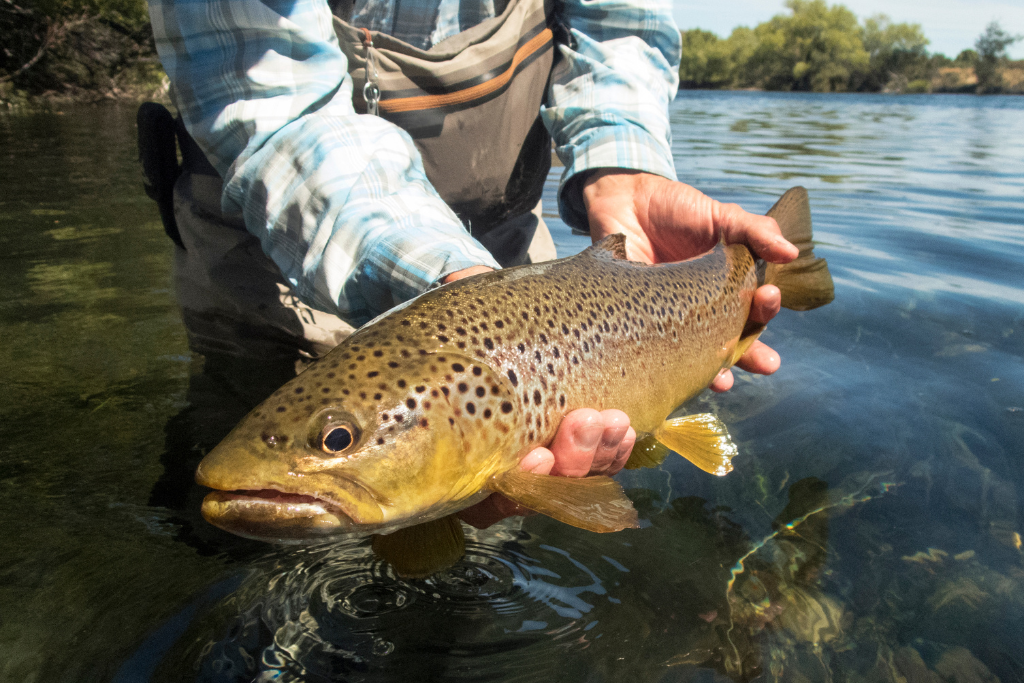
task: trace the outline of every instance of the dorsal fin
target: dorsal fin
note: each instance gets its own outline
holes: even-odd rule
[[[799,255],[796,260],[786,264],[767,264],[764,271],[763,284],[774,284],[780,288],[782,299],[781,306],[791,309],[805,311],[827,304],[834,299],[834,285],[825,260],[814,256],[811,215],[807,191],[802,187],[794,187],[784,194],[766,215],[776,220],[784,237],[799,249]]]
[[[584,250],[581,254],[595,258],[613,260],[627,260],[626,243],[626,236],[620,232],[606,237]]]

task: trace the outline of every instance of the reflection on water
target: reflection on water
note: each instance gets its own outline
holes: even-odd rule
[[[1024,523],[1019,497],[1024,481],[1024,280],[1024,103],[1018,98],[835,96],[686,92],[673,106],[674,146],[680,177],[720,199],[763,212],[788,185],[801,183],[810,189],[820,253],[828,259],[837,284],[836,302],[810,314],[783,313],[764,337],[783,354],[784,368],[770,379],[743,375],[729,394],[699,396],[686,409],[715,412],[741,447],[734,472],[723,480],[705,476],[680,459],[619,477],[641,513],[643,529],[592,535],[537,516],[472,534],[462,563],[428,580],[402,581],[372,556],[364,540],[283,550],[227,536],[201,521],[192,473],[197,460],[254,404],[294,370],[190,357],[170,292],[169,245],[142,190],[134,160],[133,111],[111,107],[0,120],[0,372],[6,381],[0,399],[0,605],[0,680],[309,681],[620,681],[748,680],[955,683],[1024,681]],[[577,251],[587,243],[548,215],[561,253]]]

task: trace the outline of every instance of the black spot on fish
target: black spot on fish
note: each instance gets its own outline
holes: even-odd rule
[[[407,385],[406,381],[403,379],[399,379],[396,384],[400,388],[405,388]]]
[[[483,386],[478,386],[475,391],[476,395],[481,398],[483,398],[486,394],[486,390]]]
[[[422,385],[415,387],[415,391],[418,393],[423,393],[426,389],[426,387]]]
[[[446,386],[441,388],[441,391],[444,396],[449,396],[450,391],[448,387]]]
[[[294,391],[295,394],[302,394],[304,391],[304,387],[297,387]]]
[[[485,409],[483,413],[483,417],[486,419],[490,419],[492,415],[492,413],[491,409],[487,408],[488,409]]]
[[[464,382],[460,382],[457,386],[458,389],[460,393],[466,393],[468,390],[468,386],[469,385]]]
[[[438,340],[443,343],[448,343],[449,339],[446,335],[438,334],[437,337]]]
[[[419,426],[423,428],[427,428],[429,423],[427,419],[426,418],[422,418],[419,423]]]
[[[489,350],[493,350],[494,346],[492,339],[486,337],[483,341],[485,347]]]
[[[541,405],[542,398],[541,394],[539,390],[535,390],[533,396],[534,403],[537,405]]]
[[[378,349],[373,352],[373,356],[376,357],[382,357],[384,352]]]
[[[521,353],[525,352],[525,345],[521,343],[519,343],[517,348]]]
[[[453,363],[451,367],[456,372],[462,372],[466,369],[465,368],[462,364],[458,363]]]
[[[367,373],[367,378],[371,378],[375,377],[379,375],[379,371],[371,371]]]
[[[375,393],[374,396],[374,400],[381,400],[382,396],[382,394],[380,393]]]
[[[482,373],[482,369],[478,366],[474,366],[472,369],[472,374],[475,376],[480,376]]]
[[[508,401],[504,401],[501,405],[501,409],[503,413],[507,414],[511,412],[513,408],[512,403]]]
[[[406,400],[406,404],[409,409],[415,409],[416,405],[416,400],[412,398],[410,398]]]
[[[511,369],[509,369],[507,374],[514,388],[518,386],[518,379],[516,373]]]
[[[286,406],[278,406],[276,410],[276,412],[280,413],[284,413],[287,410]]]
[[[472,402],[468,402],[466,405],[466,410],[470,415],[475,414],[476,408],[475,404]]]

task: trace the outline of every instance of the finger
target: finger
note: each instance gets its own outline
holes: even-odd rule
[[[510,516],[517,514],[516,510],[518,506],[508,499],[500,494],[496,493],[476,504],[456,513],[457,517],[468,524],[479,529],[484,529]]]
[[[709,386],[710,390],[720,393],[727,391],[732,388],[734,381],[733,373],[729,369],[725,369],[715,378]]]
[[[778,353],[764,343],[759,341],[755,341],[750,348],[739,360],[736,364],[740,368],[749,372],[765,375],[771,374],[778,370],[781,364],[781,360]]]
[[[564,417],[550,448],[554,456],[554,466],[550,473],[558,476],[581,477],[585,476],[590,472],[594,457],[604,431],[603,419],[598,411],[591,409],[580,409],[571,412]]]
[[[716,202],[713,209],[713,218],[715,225],[721,227],[724,240],[728,244],[744,243],[759,257],[771,263],[786,263],[796,258],[799,253],[799,249],[784,238],[776,221],[772,218],[747,212],[735,204],[722,204]]]
[[[755,290],[754,296],[752,300],[748,318],[752,323],[765,324],[777,315],[781,307],[781,291],[774,285],[764,285]]]
[[[635,430],[631,427],[629,427],[619,446],[619,450],[612,464],[605,472],[608,476],[612,476],[617,473],[624,467],[630,456],[637,437]]]
[[[595,474],[606,473],[615,461],[619,453],[621,443],[629,428],[629,417],[622,410],[608,409],[600,413],[604,428],[600,441],[595,452],[589,474]]]

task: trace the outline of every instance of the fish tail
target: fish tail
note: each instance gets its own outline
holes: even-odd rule
[[[824,305],[834,300],[834,285],[825,260],[814,255],[810,207],[806,189],[798,186],[787,191],[766,214],[777,221],[784,237],[799,248],[799,257],[787,264],[765,264],[761,284],[774,284],[780,289],[782,296],[782,306],[794,310],[810,310]]]

